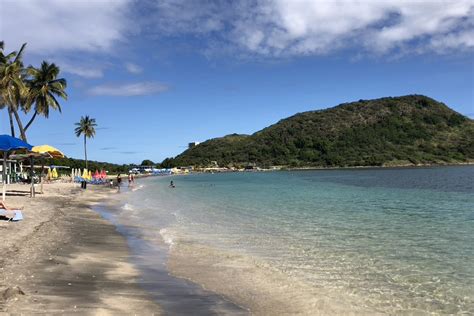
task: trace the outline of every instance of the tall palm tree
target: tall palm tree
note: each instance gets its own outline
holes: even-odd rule
[[[29,89],[23,111],[28,112],[34,103],[34,113],[30,120],[26,125],[24,129],[26,131],[30,126],[38,114],[42,115],[48,119],[50,109],[61,111],[61,107],[55,96],[59,96],[67,101],[67,93],[64,91],[67,86],[67,81],[63,78],[57,78],[59,74],[60,70],[54,63],[50,63],[43,61],[40,68],[28,67],[28,73],[33,77],[29,80],[27,80],[27,85]]]
[[[76,125],[75,132],[76,136],[79,137],[82,135],[84,136],[84,147],[85,159],[86,169],[88,169],[87,151],[86,146],[86,138],[90,138],[95,136],[95,127],[97,126],[96,121],[95,119],[88,117],[90,116],[84,116],[86,117],[81,117],[80,121],[74,125]]]
[[[15,132],[12,115],[14,115],[18,125],[22,139],[26,141],[26,135],[23,128],[21,120],[18,114],[18,109],[24,100],[27,90],[24,80],[26,73],[21,60],[26,43],[23,44],[18,52],[13,52],[6,55],[4,53],[4,43],[0,41],[0,108],[7,107],[10,121],[11,132],[12,136],[15,136]]]

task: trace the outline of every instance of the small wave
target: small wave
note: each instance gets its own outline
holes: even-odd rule
[[[164,242],[168,245],[170,249],[174,246],[175,242],[174,241],[174,236],[170,230],[166,228],[163,228],[162,230],[161,228],[159,232]]]
[[[130,190],[134,192],[135,191],[140,190],[144,188],[144,185],[141,185],[134,187]]]
[[[134,211],[135,209],[131,204],[127,203],[125,203],[122,207],[123,210],[130,211]]]

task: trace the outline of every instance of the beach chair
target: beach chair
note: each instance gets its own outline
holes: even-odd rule
[[[7,218],[7,221],[19,221],[23,219],[23,216],[21,211],[19,210],[10,210],[0,209],[0,217],[3,217]]]

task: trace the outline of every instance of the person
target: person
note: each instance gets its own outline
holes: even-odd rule
[[[128,178],[128,186],[130,187],[132,184],[132,173],[129,173]]]
[[[169,187],[174,188],[175,188],[174,182],[172,181],[170,181],[170,183]]]
[[[120,189],[122,180],[120,172],[117,176],[117,185],[119,191]]]
[[[19,211],[23,208],[13,208],[6,206],[6,204],[2,201],[0,201],[0,218],[3,217],[7,219],[9,221],[14,220],[12,221],[19,220],[22,218],[21,211]]]
[[[109,186],[110,184],[110,188],[113,188],[113,179],[110,179]]]
[[[131,179],[133,184],[135,183],[135,178],[133,172],[131,175]]]

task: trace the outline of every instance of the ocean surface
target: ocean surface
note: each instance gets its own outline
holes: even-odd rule
[[[286,171],[253,173],[197,174],[187,176],[157,177],[141,180],[128,192],[121,192],[119,220],[141,231],[140,238],[148,242],[164,245],[172,253],[184,245],[188,251],[196,246],[193,258],[201,256],[210,262],[217,261],[219,253],[234,254],[251,262],[256,262],[255,274],[263,269],[278,272],[280,282],[304,285],[305,293],[324,293],[328,298],[328,304],[345,304],[347,310],[354,310],[396,314],[438,313],[443,314],[474,314],[474,167],[470,166],[428,168]],[[289,289],[287,303],[291,305],[292,294]],[[176,188],[169,188],[170,179],[174,181]],[[221,282],[233,283],[232,278]]]

